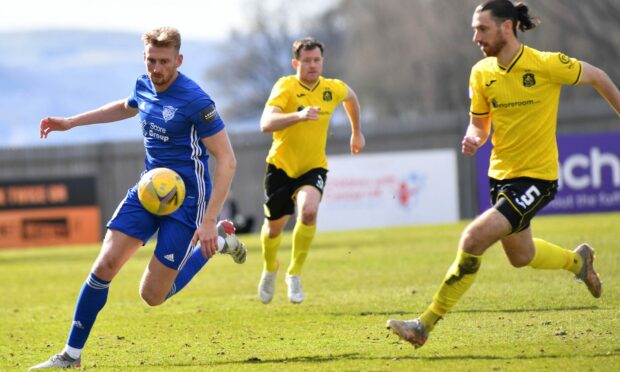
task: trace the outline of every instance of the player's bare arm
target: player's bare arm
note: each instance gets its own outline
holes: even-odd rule
[[[260,124],[261,132],[274,132],[286,128],[302,121],[313,120],[317,120],[319,116],[320,107],[312,106],[307,107],[300,111],[291,113],[283,113],[280,108],[271,106],[266,106],[261,117]]]
[[[79,114],[68,118],[58,117],[47,117],[41,120],[40,125],[40,138],[47,138],[48,134],[53,131],[65,131],[77,126],[113,122],[123,120],[135,116],[138,112],[138,110],[129,106],[125,100],[119,100],[107,104],[97,109]]]
[[[232,183],[236,167],[236,160],[233,149],[225,128],[213,136],[202,139],[203,143],[209,152],[215,159],[215,168],[213,178],[213,188],[204,217],[201,224],[197,229],[191,242],[195,245],[199,240],[201,244],[203,255],[208,258],[214,255],[217,250],[217,216],[220,214],[222,207]]]
[[[618,88],[610,78],[606,72],[592,65],[582,61],[582,76],[579,85],[592,85],[598,92],[609,104],[620,117],[620,92]]]
[[[356,154],[362,151],[365,146],[365,138],[361,130],[360,107],[359,101],[356,94],[351,88],[347,86],[348,96],[343,102],[343,106],[350,122],[352,132],[350,142],[350,149],[352,154]]]
[[[472,116],[466,133],[462,141],[462,154],[473,156],[477,151],[487,140],[490,132],[491,120],[489,116],[481,117],[474,117]]]

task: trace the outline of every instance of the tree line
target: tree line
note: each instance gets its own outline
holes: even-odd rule
[[[324,76],[341,78],[354,88],[362,102],[366,125],[377,125],[386,119],[404,121],[419,115],[456,110],[468,111],[469,102],[467,85],[471,66],[483,56],[478,47],[473,44],[471,22],[473,11],[480,2],[476,0],[336,0],[323,12],[294,23],[288,15],[290,2],[280,2],[274,7],[254,3],[248,10],[246,32],[233,32],[222,48],[226,59],[206,72],[207,77],[233,102],[222,110],[232,122],[259,117],[273,84],[279,76],[295,73],[290,66],[292,41],[302,36],[312,35],[326,43]],[[534,30],[519,34],[519,40],[539,50],[559,51],[602,68],[620,85],[620,69],[616,69],[620,55],[620,1],[616,0],[532,0],[527,3],[531,14],[540,18],[541,22]],[[564,89],[563,100],[574,101],[596,95],[592,89]]]

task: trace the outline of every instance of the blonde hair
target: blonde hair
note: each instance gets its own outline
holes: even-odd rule
[[[160,27],[147,32],[142,35],[142,39],[145,45],[151,45],[157,47],[174,47],[178,54],[180,50],[181,44],[181,37],[179,32],[176,28],[170,27]]]

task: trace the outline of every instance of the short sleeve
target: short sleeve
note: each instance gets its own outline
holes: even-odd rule
[[[214,103],[211,99],[205,97],[193,102],[188,108],[189,112],[193,112],[190,116],[190,121],[194,124],[200,138],[210,137],[224,129],[225,125],[218,112]]]
[[[138,108],[138,104],[136,96],[136,91],[138,83],[136,83],[136,84],[130,95],[128,97],[126,101],[128,105],[129,106],[133,108]]]
[[[582,72],[582,65],[580,61],[574,58],[569,57],[563,53],[555,52],[548,52],[543,54],[543,58],[546,67],[549,73],[550,79],[553,83],[568,85],[575,85],[581,80]]]
[[[470,77],[469,86],[470,108],[470,116],[486,116],[490,113],[490,109],[489,104],[486,98],[483,93],[482,84],[482,77],[480,73],[476,70],[475,65],[471,72]]]
[[[339,102],[343,101],[347,98],[348,94],[348,89],[346,83],[338,79],[333,79],[334,85],[333,83],[333,87],[334,93]]]
[[[278,80],[274,85],[272,89],[269,97],[266,103],[266,106],[271,107],[279,107],[283,112],[287,105],[290,96],[289,89],[286,88],[286,79],[283,77]]]

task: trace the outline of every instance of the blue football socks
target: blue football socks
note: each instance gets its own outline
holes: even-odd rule
[[[77,301],[72,325],[68,338],[67,345],[75,349],[83,349],[98,314],[100,310],[104,307],[107,300],[110,281],[106,281],[99,278],[92,272],[83,285]]]
[[[202,255],[200,243],[194,249],[185,264],[181,269],[178,274],[172,287],[166,298],[169,298],[181,291],[202,268],[209,260]]]

